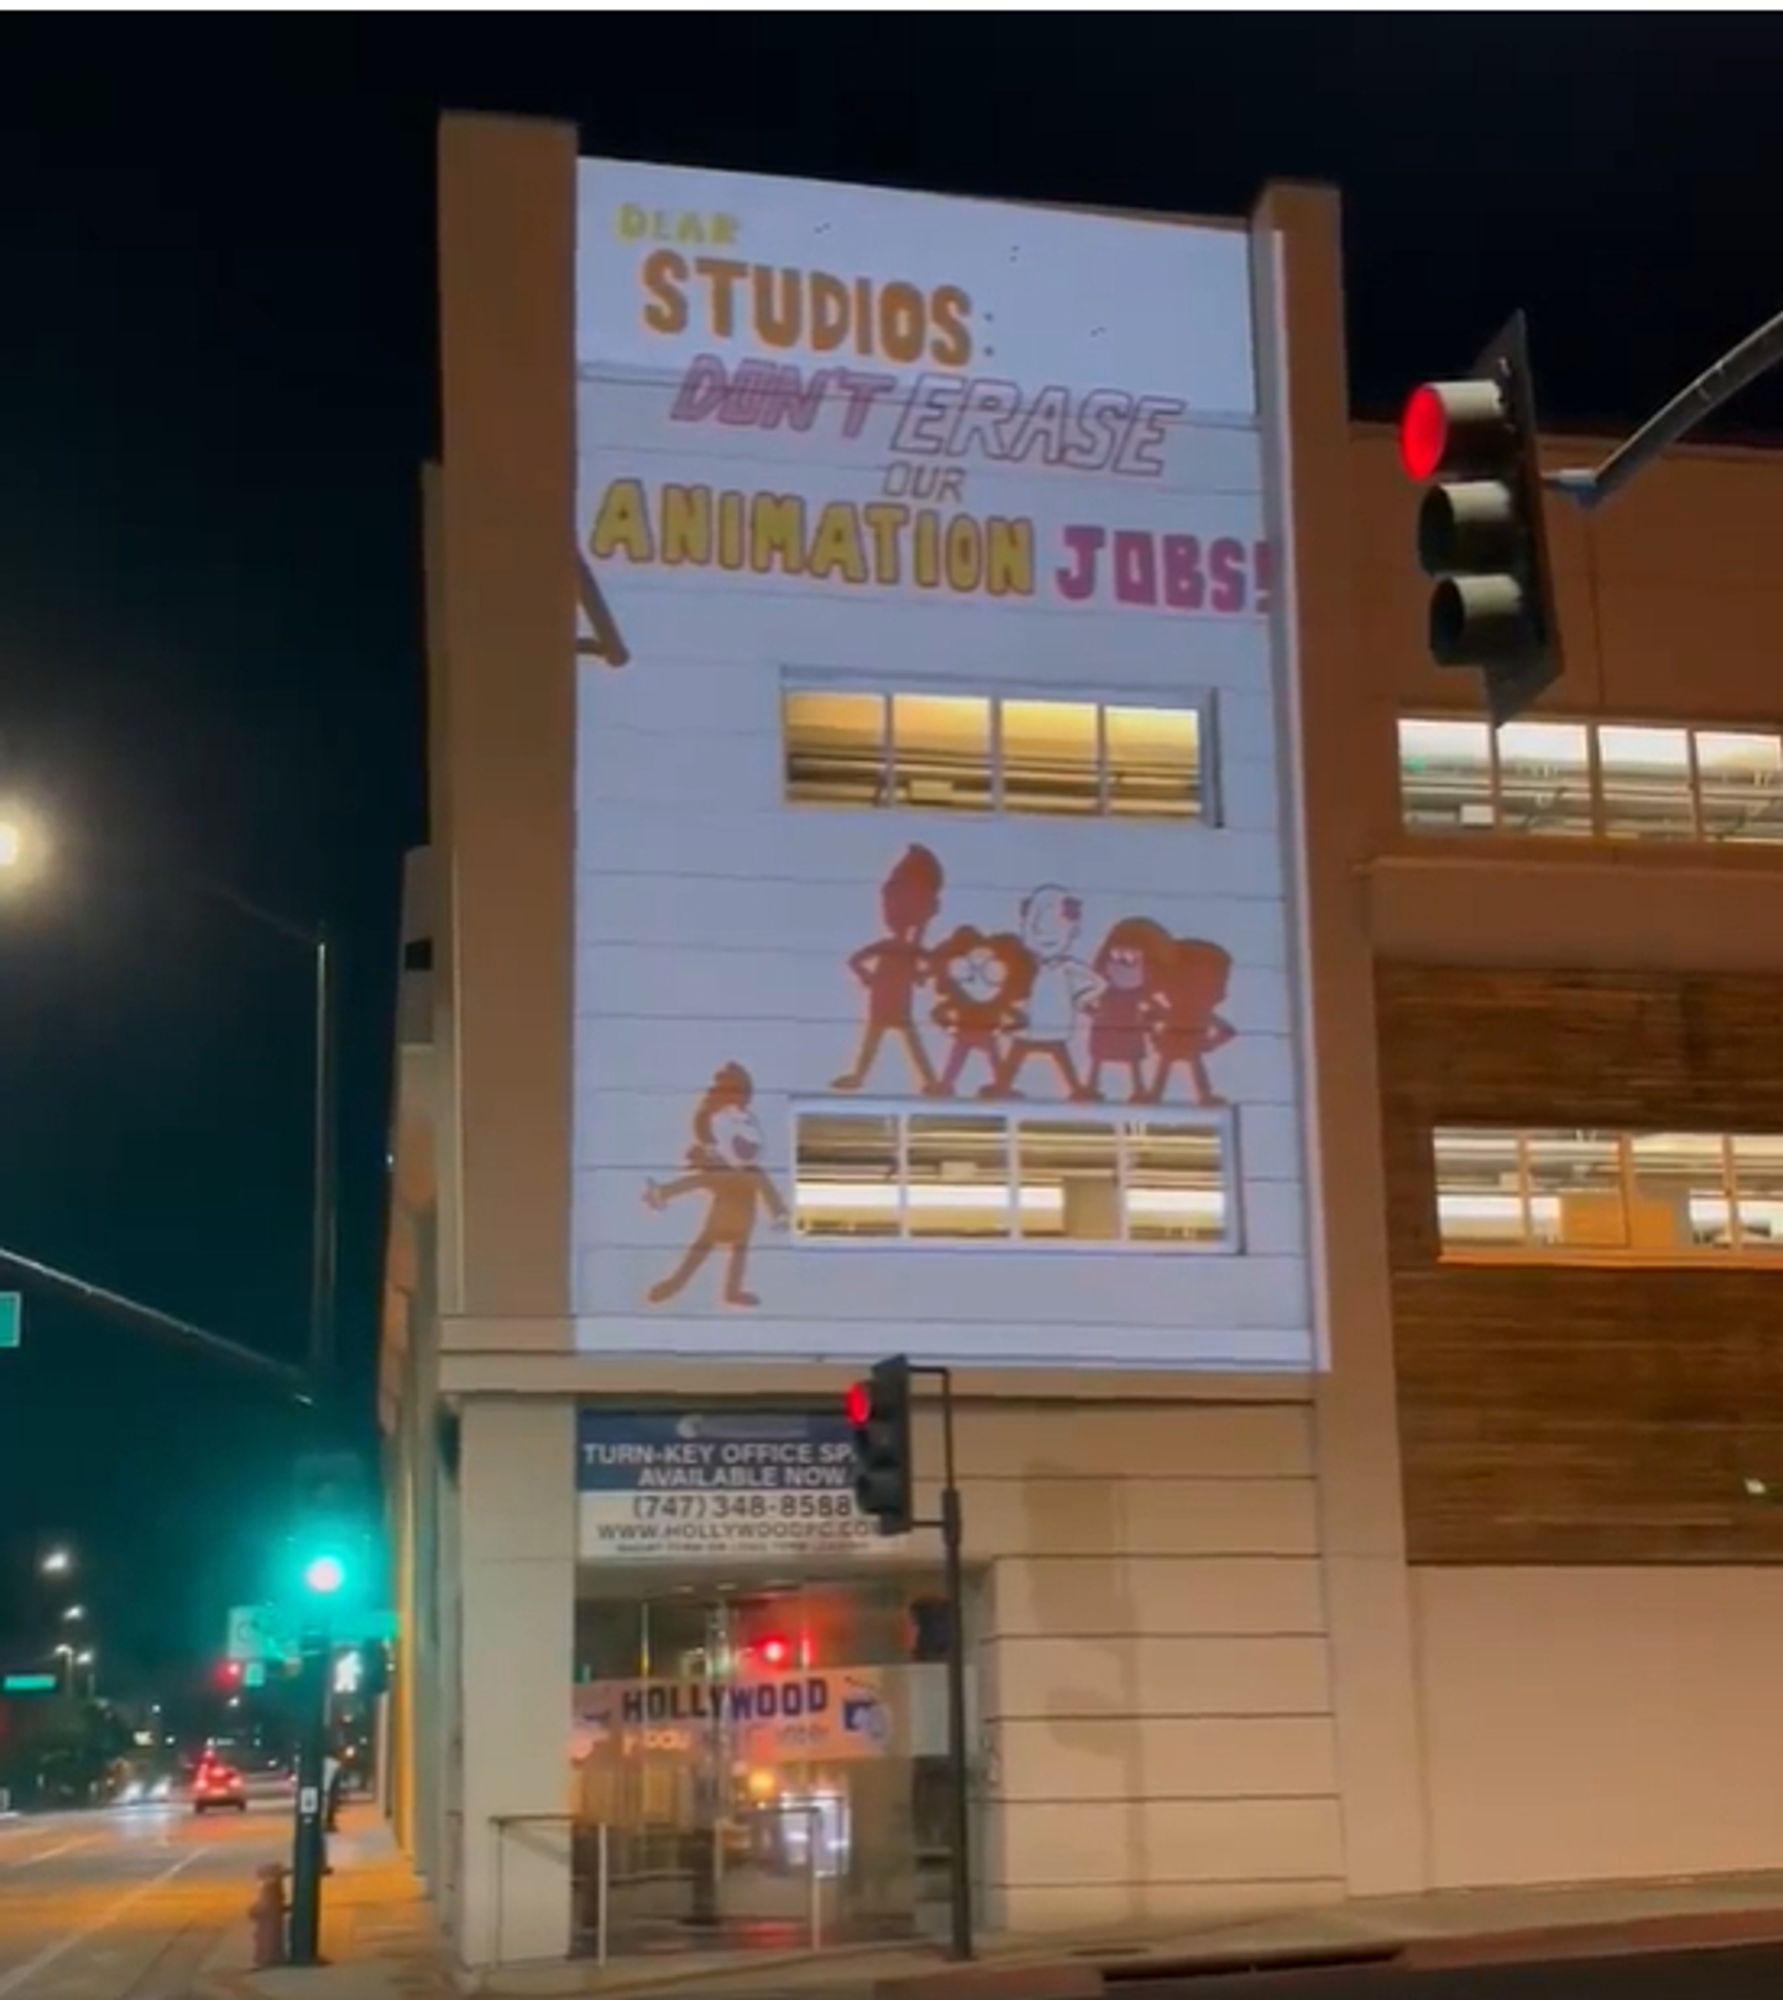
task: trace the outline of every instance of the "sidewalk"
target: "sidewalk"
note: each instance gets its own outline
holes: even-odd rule
[[[937,1947],[924,1944],[864,1947],[821,1955],[713,1954],[615,1964],[603,1972],[587,1961],[504,1967],[472,1986],[454,1979],[429,1907],[385,1826],[361,1809],[332,1843],[335,1872],[326,1882],[321,1968],[252,1971],[245,1911],[208,1962],[191,2000],[439,2000],[471,1989],[494,2000],[535,2000],[544,1995],[593,1994],[608,2000],[873,2000],[907,1982],[908,2000],[968,1991],[989,1971],[1003,2000],[1031,1992],[1096,1994],[1104,1967],[1112,1973],[1222,1971],[1374,1961],[1417,1968],[1783,1942],[1783,1873],[1668,1882],[1443,1892],[1295,1909],[1230,1921],[1126,1927],[1074,1936],[990,1936],[980,1940],[981,1968],[953,1969]]]
[[[244,1890],[243,1914],[207,1962],[191,2000],[425,2000],[459,1992],[449,1976],[431,1910],[387,1827],[370,1808],[350,1808],[329,1844],[334,1872],[324,1881],[320,1968],[253,1970]]]
[[[924,1946],[881,1947],[809,1957],[715,1956],[596,1968],[567,1965],[503,1968],[476,1989],[493,2000],[536,2000],[536,1996],[577,1993],[662,2000],[673,1993],[700,2000],[867,2000],[895,1994],[906,1981],[908,2000],[981,1987],[1013,2000],[1027,1993],[1096,1992],[1101,1973],[1226,1972],[1375,1961],[1417,1968],[1612,1955],[1645,1950],[1683,1950],[1783,1940],[1782,1873],[1689,1881],[1448,1892],[1358,1901],[1192,1926],[1137,1926],[1075,1937],[991,1936],[980,1940],[981,1971],[951,1968],[938,1949]]]

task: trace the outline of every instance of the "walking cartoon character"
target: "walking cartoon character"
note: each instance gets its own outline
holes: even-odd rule
[[[722,1295],[726,1305],[755,1307],[760,1300],[745,1288],[747,1257],[759,1209],[765,1208],[775,1228],[785,1228],[788,1210],[779,1192],[759,1163],[764,1141],[752,1108],[753,1082],[746,1068],[731,1062],[717,1072],[695,1111],[687,1163],[691,1171],[667,1182],[647,1181],[644,1198],[649,1208],[660,1211],[671,1201],[695,1192],[710,1195],[710,1204],[700,1230],[672,1272],[647,1292],[650,1304],[662,1304],[678,1295],[717,1249],[727,1253]]]
[[[928,847],[912,844],[892,867],[881,887],[881,908],[886,935],[856,951],[848,961],[849,969],[866,993],[866,1016],[854,1065],[830,1085],[839,1092],[861,1089],[888,1034],[900,1039],[923,1089],[933,1095],[938,1087],[935,1073],[914,1022],[916,993],[931,979],[931,965],[923,936],[938,914],[944,876],[940,861]]]
[[[1227,1100],[1212,1089],[1204,1057],[1233,1040],[1237,1031],[1217,1012],[1227,993],[1231,967],[1230,954],[1214,943],[1196,939],[1171,940],[1160,989],[1162,1005],[1149,1031],[1157,1066],[1147,1101],[1157,1103],[1163,1099],[1172,1071],[1179,1063],[1188,1069],[1196,1103],[1206,1106],[1223,1104]]]
[[[1083,918],[1081,899],[1056,885],[1046,884],[1034,889],[1020,904],[1020,935],[1033,971],[1026,1027],[1010,1039],[997,1076],[978,1093],[983,1098],[1022,1096],[1015,1087],[1028,1061],[1037,1055],[1052,1060],[1071,1098],[1084,1099],[1089,1094],[1079,1075],[1071,1044],[1080,1018],[1096,999],[1103,983],[1094,970],[1073,954]]]
[[[951,1050],[933,1095],[952,1096],[969,1056],[980,1055],[993,1082],[1004,1061],[1004,1037],[1027,1026],[1026,1001],[1032,984],[1033,958],[1021,939],[1009,933],[986,935],[970,924],[958,927],[930,953],[931,977],[937,998],[930,1017],[951,1039]]]
[[[1146,1066],[1151,1031],[1168,1010],[1163,988],[1175,943],[1159,923],[1145,918],[1123,918],[1111,928],[1092,965],[1102,987],[1090,1005],[1088,1095],[1102,1097],[1102,1070],[1108,1063],[1128,1069],[1130,1102],[1148,1101]]]

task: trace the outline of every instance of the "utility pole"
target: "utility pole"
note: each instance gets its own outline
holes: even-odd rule
[[[325,1626],[307,1624],[299,1645],[297,1807],[294,1832],[289,1947],[289,1962],[295,1966],[319,1965],[321,1879],[326,1866],[324,1781],[329,1690],[330,1643]]]

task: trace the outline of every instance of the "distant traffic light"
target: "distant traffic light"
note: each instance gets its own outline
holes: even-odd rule
[[[1526,709],[1563,671],[1545,532],[1533,393],[1523,316],[1519,312],[1493,340],[1464,379],[1425,383],[1411,392],[1398,431],[1402,466],[1411,479],[1427,486],[1417,517],[1417,558],[1422,569],[1437,580],[1428,608],[1427,643],[1437,665],[1477,668],[1493,723],[1503,723]]]
[[[852,1385],[845,1398],[846,1413],[851,1424],[855,1498],[860,1509],[875,1520],[879,1533],[886,1536],[908,1532],[912,1526],[913,1504],[910,1366],[901,1355],[876,1363],[868,1379]]]

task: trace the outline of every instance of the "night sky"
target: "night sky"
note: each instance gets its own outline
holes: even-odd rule
[[[431,187],[435,119],[445,106],[577,119],[587,152],[1001,196],[1211,214],[1243,212],[1270,175],[1336,181],[1346,195],[1355,407],[1383,415],[1417,378],[1463,365],[1514,305],[1528,308],[1544,419],[1613,424],[1639,416],[1783,301],[1783,129],[1774,113],[1783,24],[1760,16],[1043,16],[6,18],[0,42],[0,784],[96,851],[0,902],[0,1242],[292,1358],[307,1313],[308,965],[179,886],[195,868],[342,936],[346,954],[342,1338],[366,1435],[376,1314],[396,884],[402,851],[424,834],[417,473],[436,436]],[[298,1429],[275,1398],[113,1321],[33,1291],[23,1353],[0,1355],[0,1640],[12,1660],[48,1640],[32,1555],[51,1533],[77,1542],[104,1658],[126,1678],[217,1651],[226,1603],[253,1592]],[[1729,413],[1742,434],[1783,429],[1783,377]]]

